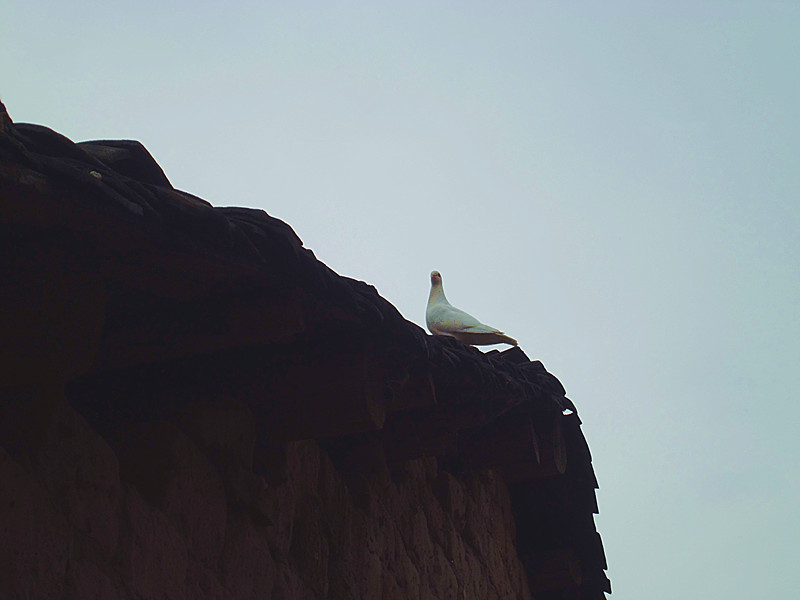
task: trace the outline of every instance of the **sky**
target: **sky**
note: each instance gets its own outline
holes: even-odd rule
[[[524,351],[558,377],[579,409],[600,484],[598,526],[604,542],[615,600],[692,598],[763,599],[795,597],[800,586],[800,445],[799,438],[800,354],[800,3],[767,1],[575,2],[203,2],[169,1],[106,2],[6,0],[0,25],[0,95],[14,121],[43,124],[75,140],[136,138],[147,147],[175,186],[218,204],[257,207],[289,223],[315,255],[340,274],[370,282],[410,320],[423,325],[431,270],[439,269],[450,302],[518,339]]]

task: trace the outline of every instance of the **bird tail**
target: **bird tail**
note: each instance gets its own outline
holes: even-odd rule
[[[499,331],[497,337],[498,341],[494,343],[505,343],[509,344],[513,346],[518,346],[518,341],[513,338]]]

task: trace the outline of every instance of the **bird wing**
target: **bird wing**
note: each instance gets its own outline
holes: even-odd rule
[[[436,304],[428,308],[426,315],[426,319],[431,330],[438,333],[449,334],[461,332],[478,333],[494,333],[499,331],[482,323],[472,316],[465,312],[448,304]]]

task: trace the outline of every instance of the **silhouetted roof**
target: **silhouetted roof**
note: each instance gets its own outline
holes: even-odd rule
[[[495,469],[508,480],[516,515],[519,549],[536,598],[599,598],[610,591],[602,545],[594,524],[596,481],[577,411],[556,377],[518,348],[485,353],[449,338],[433,337],[406,319],[369,284],[336,274],[308,250],[289,225],[257,209],[218,207],[174,187],[142,143],[124,140],[75,143],[45,126],[12,123],[0,103],[0,179],[3,188],[0,228],[11,256],[37,246],[68,255],[60,260],[104,279],[105,322],[97,360],[69,375],[76,389],[100,381],[121,387],[145,380],[154,386],[170,378],[235,377],[249,386],[274,385],[275,374],[308,378],[303,364],[323,365],[319,373],[354,374],[335,357],[353,356],[368,369],[367,388],[377,390],[345,418],[328,416],[311,423],[307,415],[286,414],[286,440],[312,436],[335,448],[367,437],[383,445],[389,461],[434,454],[451,469]],[[274,404],[260,411],[263,419],[275,417]],[[263,364],[282,365],[266,378]],[[81,409],[89,412],[102,410],[87,401]]]

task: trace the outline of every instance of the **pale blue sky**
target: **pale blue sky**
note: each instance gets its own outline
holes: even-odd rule
[[[523,349],[561,379],[580,411],[600,482],[598,526],[604,539],[616,600],[694,598],[794,598],[800,586],[799,460],[800,230],[800,2],[470,2],[338,3],[48,2],[9,0],[0,27],[0,94],[14,120],[44,124],[74,139],[133,138],[144,142],[175,185],[219,205],[255,206],[287,221],[319,258],[340,273],[370,282],[409,319],[422,325],[431,269],[440,269],[451,302],[519,339]]]

